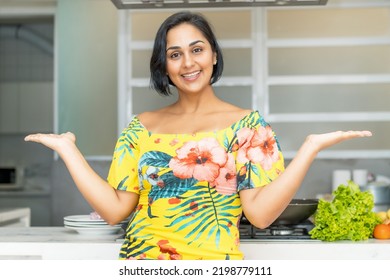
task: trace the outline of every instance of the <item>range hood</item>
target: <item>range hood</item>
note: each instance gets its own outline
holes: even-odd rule
[[[297,6],[305,6],[326,5],[329,0],[111,0],[115,6],[119,9],[151,9],[174,8],[222,8],[255,7],[266,7]]]

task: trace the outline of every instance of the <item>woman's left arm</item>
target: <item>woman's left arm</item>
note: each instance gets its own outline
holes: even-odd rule
[[[291,200],[294,196],[301,185],[311,165],[318,153],[322,150],[339,143],[348,140],[361,137],[368,137],[372,135],[370,131],[338,131],[329,133],[309,135],[301,146],[296,155],[282,174],[277,178],[266,186],[257,188],[244,190],[240,191],[240,196],[244,214],[247,219],[255,226],[261,228],[266,228],[279,216],[288,205]]]

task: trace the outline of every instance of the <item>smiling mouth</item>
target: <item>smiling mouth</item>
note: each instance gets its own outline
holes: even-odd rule
[[[196,77],[200,74],[200,71],[198,71],[188,74],[183,74],[182,77],[184,77],[186,79],[192,79]]]

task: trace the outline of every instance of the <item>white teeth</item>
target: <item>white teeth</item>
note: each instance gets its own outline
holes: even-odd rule
[[[190,74],[186,74],[182,76],[188,78],[193,77],[199,74],[200,71],[195,72]]]

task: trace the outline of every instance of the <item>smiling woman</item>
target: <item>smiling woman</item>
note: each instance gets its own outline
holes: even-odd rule
[[[168,17],[162,24],[157,32],[151,62],[151,83],[159,94],[170,94],[169,86],[177,88],[178,96],[175,102],[158,110],[142,113],[133,117],[128,127],[123,130],[117,142],[107,180],[102,179],[88,164],[77,147],[75,134],[69,132],[61,135],[35,134],[27,136],[26,140],[41,143],[58,152],[68,168],[78,188],[97,213],[110,224],[116,224],[132,214],[119,255],[120,259],[244,259],[243,253],[240,248],[239,221],[242,214],[254,225],[261,228],[269,226],[287,206],[300,186],[312,162],[319,151],[349,139],[372,136],[369,131],[340,131],[322,134],[314,134],[307,137],[294,159],[285,170],[282,152],[274,132],[258,111],[239,107],[222,100],[215,95],[213,84],[221,75],[223,62],[222,55],[210,26],[203,15],[190,12],[178,12]]]

